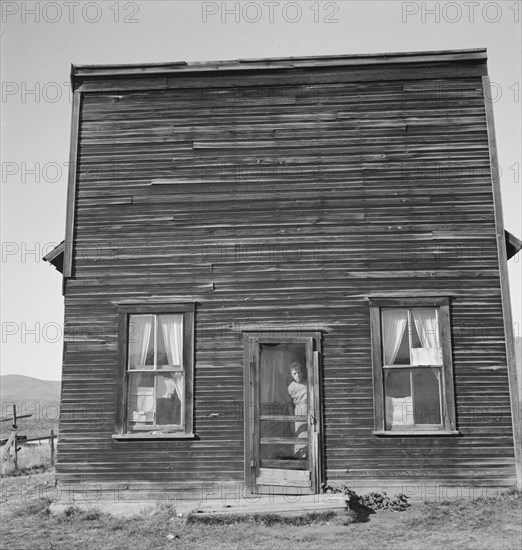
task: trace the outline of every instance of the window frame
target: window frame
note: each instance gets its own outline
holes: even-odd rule
[[[390,298],[373,297],[369,299],[370,309],[370,324],[373,374],[374,414],[374,434],[390,436],[419,435],[454,435],[458,434],[456,423],[451,338],[450,301],[449,297],[430,297],[402,298],[398,297]],[[416,427],[392,430],[386,428],[385,405],[384,372],[382,343],[381,308],[399,308],[408,309],[416,307],[420,308],[433,307],[438,309],[438,319],[439,337],[442,348],[442,383],[441,400],[442,414],[440,427]]]
[[[193,430],[194,372],[194,341],[195,303],[168,303],[154,304],[148,303],[146,304],[118,305],[118,367],[115,430],[114,439],[178,439],[195,438]],[[127,373],[129,329],[131,315],[148,315],[176,314],[183,314],[183,365],[185,385],[185,400],[184,417],[179,428],[165,425],[165,432],[158,431],[156,426],[153,430],[161,432],[152,434],[144,431],[127,432],[127,406],[128,392]],[[152,373],[159,372],[151,369]]]

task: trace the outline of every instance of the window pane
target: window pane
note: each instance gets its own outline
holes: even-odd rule
[[[307,399],[308,395],[307,388],[308,383],[306,369],[305,348],[304,344],[270,344],[262,343],[260,347],[260,388],[261,414],[307,414]],[[298,364],[301,368],[298,382],[293,378],[291,366]]]
[[[156,392],[157,400],[156,425],[181,425],[184,396],[184,377],[183,373],[156,374]]]
[[[303,416],[307,420],[293,421],[267,420],[261,422],[261,437],[287,437],[304,439],[303,443],[297,443],[290,445],[285,442],[266,444],[261,445],[261,459],[300,460],[306,459],[308,451],[308,386],[310,382],[307,377],[305,345],[301,343],[275,344],[262,343],[259,347],[260,351],[260,358],[259,379],[260,387],[261,415],[294,415]]]
[[[260,437],[286,437],[290,438],[295,437],[294,421],[286,420],[277,421],[262,420],[260,423]]]
[[[156,340],[157,358],[157,367],[160,368],[169,364],[168,358],[166,350],[165,341],[163,334],[163,331],[161,323],[159,323]]]
[[[407,330],[408,309],[382,308],[382,336],[383,358],[384,365],[403,364],[409,364],[409,342]]]
[[[282,443],[278,444],[260,444],[260,460],[273,460],[286,461],[275,466],[279,468],[292,468],[292,462],[299,462],[297,469],[308,470],[308,452],[307,443],[300,445],[297,451],[295,444],[286,444]],[[270,467],[268,464],[263,467]]]
[[[129,321],[128,344],[128,369],[142,368],[153,368],[154,340],[154,315],[131,315]]]
[[[183,314],[174,314],[170,315],[158,315],[158,336],[157,363],[159,367],[166,365],[174,366],[179,368],[183,366]]]
[[[385,416],[387,429],[396,429],[413,425],[414,421],[413,414],[413,403],[410,380],[410,373],[411,369],[386,369],[384,372],[385,394]]]
[[[147,373],[133,373],[129,375],[129,389],[127,405],[127,416],[129,424],[135,424],[152,425],[154,421],[154,375]]]
[[[408,326],[408,330],[411,340],[411,346],[414,348],[421,348],[422,346],[417,330],[415,324],[413,320],[413,315],[411,315],[410,320],[410,322]]]
[[[389,365],[410,365],[410,356],[409,339],[408,332],[409,331],[405,330],[402,338],[401,343],[395,358],[392,363],[389,363]]]
[[[413,374],[414,398],[415,402],[414,407],[414,416],[416,424],[441,424],[440,404],[441,395],[440,397],[441,386],[440,382],[441,374],[441,369],[418,368],[413,370]]]

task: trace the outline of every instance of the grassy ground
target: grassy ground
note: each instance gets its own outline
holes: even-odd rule
[[[50,446],[49,442],[41,442],[40,444],[24,445],[20,445],[21,449],[18,453],[18,469],[15,470],[12,451],[10,451],[10,457],[1,464],[0,469],[0,474],[2,477],[7,476],[16,476],[39,472],[45,472],[51,468],[51,461]]]
[[[380,511],[369,516],[365,522],[357,522],[350,513],[301,516],[297,518],[272,515],[246,518],[212,518],[212,523],[196,515],[186,519],[177,517],[175,510],[168,506],[159,507],[154,511],[123,519],[100,513],[94,509],[85,512],[73,506],[56,515],[49,515],[49,500],[38,498],[27,498],[22,501],[19,493],[11,491],[2,498],[2,532],[1,547],[7,549],[44,549],[48,550],[77,549],[121,549],[158,550],[171,548],[200,550],[217,549],[246,549],[257,548],[293,550],[302,549],[416,549],[519,549],[522,538],[522,500],[517,493],[494,499],[413,505],[404,512]],[[28,476],[28,482],[52,484],[52,473]]]

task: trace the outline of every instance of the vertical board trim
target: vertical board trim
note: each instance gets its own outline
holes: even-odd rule
[[[80,111],[81,103],[81,92],[75,91],[73,94],[73,100],[71,126],[68,179],[67,202],[64,254],[63,275],[64,281],[72,276],[73,250],[74,229],[75,217],[75,208],[77,177],[77,167],[79,136]]]
[[[504,326],[507,364],[510,396],[511,402],[511,412],[513,431],[517,481],[518,487],[522,487],[522,429],[520,423],[520,404],[518,392],[514,342],[512,330],[513,326],[512,317],[508,273],[506,244],[504,234],[504,226],[499,173],[498,168],[499,166],[494,121],[493,106],[487,92],[490,86],[490,80],[488,76],[482,77],[489,149],[496,235],[498,254],[501,298]]]

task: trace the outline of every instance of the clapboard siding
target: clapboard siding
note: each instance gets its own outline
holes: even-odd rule
[[[329,482],[386,479],[392,483],[429,481],[506,486],[515,482],[515,468],[487,127],[481,76],[487,74],[483,58],[385,66],[294,67],[271,70],[263,64],[234,74],[183,70],[160,78],[95,76],[80,68],[74,86],[82,95],[78,141],[72,277],[65,281],[65,349],[57,477],[65,483],[88,479],[101,482],[132,481],[148,496],[171,490],[198,491],[203,483],[243,479],[243,329],[323,330],[322,363],[325,473]],[[450,296],[458,437],[374,437],[369,295],[412,294]],[[113,441],[117,385],[118,301],[156,299],[197,301],[195,333],[194,441]]]

